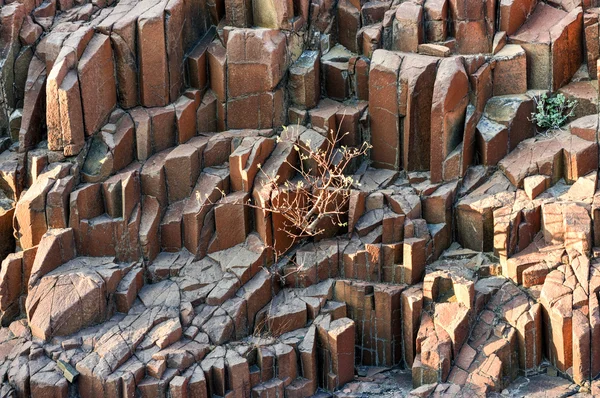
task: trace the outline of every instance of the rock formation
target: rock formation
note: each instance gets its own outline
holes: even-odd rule
[[[410,397],[483,396],[510,390],[518,378],[546,374],[574,383],[566,393],[550,381],[540,388],[545,395],[600,392],[600,227],[598,68],[600,56],[600,2],[592,1],[467,0],[0,0],[0,397],[260,397],[359,396],[378,372],[365,369],[397,367],[412,379]],[[315,169],[306,151],[330,151],[334,163],[342,151],[368,142],[369,155],[350,163],[345,171],[353,180],[339,223],[325,218],[321,232],[303,240],[289,235],[284,216],[268,211],[285,196],[270,183],[269,175],[282,185],[301,182],[298,169]],[[563,128],[542,132],[530,119],[543,93],[558,93],[579,104]],[[341,132],[340,147],[327,149],[327,138]]]

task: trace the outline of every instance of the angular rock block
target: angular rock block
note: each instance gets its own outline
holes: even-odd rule
[[[393,27],[392,49],[404,52],[417,52],[419,44],[423,43],[425,38],[423,23],[423,9],[422,5],[414,2],[408,1],[400,4],[396,11]]]
[[[273,230],[272,217],[272,213],[265,210],[270,204],[273,189],[268,182],[268,178],[260,173],[256,177],[252,195],[254,203],[258,205],[254,212],[254,217],[255,229],[263,241],[269,245],[273,244],[274,235],[281,236],[281,231]],[[267,175],[279,175],[281,179],[277,182],[286,180],[294,175],[293,165],[295,168],[298,164],[299,158],[298,152],[293,149],[295,140],[282,140],[275,148],[271,156],[265,163],[262,168]]]
[[[143,203],[139,234],[141,250],[142,254],[146,260],[151,261],[160,253],[160,242],[159,227],[161,211],[160,210],[160,205],[157,199],[151,196],[143,197]]]
[[[187,142],[196,135],[197,127],[197,109],[198,107],[195,101],[185,96],[180,96],[174,104],[176,120],[177,134],[177,144],[183,144]]]
[[[357,325],[356,343],[357,363],[369,366],[386,366],[391,363],[396,363],[402,360],[402,328],[400,320],[393,315],[401,311],[401,294],[405,287],[399,286],[392,287],[381,284],[375,284],[358,281],[338,280],[335,285],[334,294],[335,299],[346,304],[349,318]],[[376,323],[380,327],[375,327]]]
[[[250,213],[250,209],[247,204],[250,199],[249,193],[241,191],[230,194],[218,201],[215,207],[215,242],[210,244],[213,251],[217,251],[224,250],[245,242],[247,237],[251,230]],[[232,225],[237,225],[232,231]]]
[[[210,229],[214,229],[214,213],[211,212],[212,208],[212,204],[216,203],[222,192],[228,193],[229,187],[229,175],[227,169],[207,169],[205,168],[197,182],[191,195],[186,201],[183,213],[183,243],[189,252],[202,258],[206,252],[212,232]],[[210,237],[206,235],[210,232]]]
[[[87,46],[80,59],[77,67],[81,93],[81,99],[86,136],[91,136],[102,126],[115,106],[117,102],[116,80],[114,74],[114,59],[109,37],[101,34],[95,34]]]
[[[223,103],[227,101],[227,71],[226,67],[227,59],[227,51],[220,41],[214,40],[208,47],[207,54],[207,58],[209,74],[209,83],[210,87],[214,92],[220,102]]]
[[[23,110],[19,134],[19,146],[22,151],[31,149],[42,140],[42,133],[41,129],[44,116],[43,108],[47,106],[45,99],[45,89],[44,84],[46,83],[47,71],[44,63],[35,55],[31,60],[27,74],[27,79],[25,83],[25,91],[23,103]]]
[[[393,53],[383,50],[376,50],[373,56],[369,74],[369,113],[371,117],[371,143],[373,147],[371,153],[371,158],[376,166],[397,170],[400,166],[400,124],[398,107],[394,104],[398,104],[398,75],[402,61],[402,58]]]
[[[524,185],[524,189],[526,193],[530,200],[534,199],[545,190],[549,187],[549,178],[545,176],[537,175],[536,176],[532,176],[525,178],[523,183]]]
[[[471,192],[469,195],[459,200],[456,207],[457,227],[457,241],[464,247],[478,251],[488,251],[493,250],[494,223],[493,216],[493,210],[514,203],[515,189],[507,178],[502,175],[496,174],[492,179]]]
[[[282,125],[285,119],[284,104],[284,94],[283,89],[279,89],[273,92],[268,92],[231,99],[227,102],[227,127],[230,129],[267,129]],[[218,120],[217,125],[220,129],[220,120]]]
[[[508,130],[508,138],[509,152],[514,150],[520,142],[526,139],[531,138],[535,135],[535,128],[534,123],[530,120],[535,106],[533,99],[526,95],[507,95],[505,96],[496,96],[491,98],[487,103],[484,110],[484,117],[507,128]]]
[[[598,10],[589,2],[509,0],[435,0],[415,1],[317,0],[97,1],[92,4],[60,2],[2,4],[0,52],[6,61],[0,68],[0,321],[0,350],[6,374],[0,396],[67,396],[75,388],[81,397],[112,396],[312,396],[320,390],[355,389],[355,366],[410,366],[416,388],[409,396],[454,395],[483,396],[502,392],[518,375],[531,376],[545,359],[583,388],[600,372],[600,358],[592,348],[600,336],[600,268],[595,259],[599,238],[597,66],[598,50]],[[370,163],[351,162],[345,171],[354,181],[336,224],[330,216],[319,223],[324,231],[311,242],[299,242],[284,216],[267,211],[270,206],[308,198],[303,191],[285,186],[302,166],[312,178],[322,171],[306,153],[321,149],[338,163],[345,148],[356,148],[371,142]],[[530,120],[537,94],[530,88],[558,91],[579,104],[565,131],[537,134]],[[339,147],[329,148],[337,132],[343,133]],[[276,178],[277,190],[265,173]]]
[[[201,160],[201,154],[196,147],[190,144],[178,145],[174,150],[169,152],[165,159],[164,164],[168,199],[170,204],[180,201],[189,197],[197,181],[200,172]]]
[[[524,94],[527,90],[527,65],[526,52],[521,46],[515,45],[506,45],[499,52],[495,53],[492,61],[493,67],[493,96],[516,94]]]
[[[228,95],[233,98],[254,94],[258,94],[273,91],[282,78],[287,68],[285,36],[280,31],[265,29],[254,30],[248,29],[236,29],[229,34],[227,45],[227,77]]]
[[[573,349],[579,344],[573,344],[573,338],[578,337],[575,328],[580,329],[581,327],[580,322],[573,307],[574,295],[573,291],[575,286],[564,283],[565,277],[564,270],[557,269],[548,275],[544,284],[540,298],[541,303],[544,309],[544,323],[548,337],[548,344],[546,347],[546,354],[556,368],[564,372],[573,365],[574,353]],[[579,372],[578,378],[582,376]],[[570,268],[570,264],[565,266]]]
[[[425,28],[425,35],[428,42],[440,42],[446,40],[448,32],[448,0],[427,0],[424,4]]]
[[[406,54],[403,59],[398,81],[399,89],[399,112],[402,118],[402,125],[401,129],[403,138],[401,155],[403,168],[408,171],[428,170],[430,164],[431,134],[431,122],[430,118],[438,59],[430,56]]]
[[[528,75],[527,80],[529,89],[539,89],[555,91],[568,82],[579,68],[583,58],[583,13],[580,7],[568,12],[558,9],[544,3],[538,3],[531,15],[516,33],[510,37],[510,42],[521,45],[527,55]]]
[[[100,182],[105,180],[110,176],[129,165],[134,160],[134,143],[135,137],[133,120],[128,114],[119,110],[115,110],[111,116],[107,124],[103,126],[99,134],[93,137],[89,153],[84,163],[82,170],[82,176],[84,181],[89,182]]]
[[[324,91],[327,97],[336,100],[341,101],[351,98],[351,92],[350,60],[354,54],[341,45],[336,45],[323,55],[321,59],[322,76]]]
[[[164,15],[166,2],[160,2],[155,6],[144,11],[139,17],[137,21],[137,32],[138,36],[137,45],[138,60],[139,64],[139,81],[140,103],[146,107],[153,107],[164,106],[169,103],[169,68],[167,58],[167,52],[165,36],[165,20]]]
[[[290,76],[289,77],[288,88],[292,103],[301,109],[310,109],[316,106],[320,97],[320,59],[319,54],[315,51],[305,51],[293,65],[289,69]]]
[[[468,102],[468,79],[461,58],[442,60],[439,66],[434,87],[431,117],[431,156],[430,161],[431,181],[435,183],[443,180],[443,163],[462,140],[465,116]]]
[[[570,122],[574,119],[581,118],[590,115],[598,115],[598,87],[596,81],[586,81],[584,82],[572,82],[562,87],[559,92],[563,94],[567,100],[576,101],[577,105],[573,110],[573,115],[569,119]]]
[[[230,170],[231,191],[239,191],[250,192],[254,183],[255,176],[259,173],[262,173],[260,169],[273,150],[275,143],[274,139],[266,138],[262,138],[246,137],[240,144],[234,152],[229,156]]]
[[[586,10],[583,17],[585,47],[584,60],[587,65],[587,69],[590,77],[597,76],[597,62],[600,55],[600,40],[598,18],[598,12],[589,12]]]
[[[204,93],[209,86],[208,63],[208,49],[211,43],[214,38],[215,32],[210,30],[195,46],[187,57],[187,70],[190,86],[198,89]]]
[[[16,220],[19,226],[19,241],[21,246],[26,249],[37,245],[44,234],[47,230],[47,224],[45,212],[46,201],[46,197],[48,193],[53,186],[55,181],[49,178],[39,180],[35,185],[31,187],[18,203],[14,212]]]
[[[294,4],[292,0],[277,1],[273,0],[252,0],[252,7],[254,23],[257,26],[265,28],[278,29],[287,29],[290,25],[290,21],[294,16]]]
[[[138,170],[126,170],[102,183],[87,184],[71,193],[69,224],[74,231],[78,254],[93,256],[115,256],[121,261],[127,261],[139,258],[140,250],[138,239],[141,218],[140,191],[140,178]],[[98,198],[104,199],[98,202]]]
[[[591,249],[591,220],[589,214],[583,207],[573,204],[548,203],[542,206],[542,229],[546,243],[553,244],[564,244],[567,249],[572,249],[576,250],[580,253],[588,253]]]
[[[508,154],[509,138],[509,133],[506,127],[484,116],[483,116],[477,124],[477,146],[478,146],[482,164],[489,166],[493,166],[497,164]]]
[[[567,181],[573,181],[595,169],[597,165],[597,144],[589,142],[571,134],[560,133],[550,139],[541,141],[535,137],[519,143],[518,147],[499,163],[500,167],[514,186],[521,187],[526,177],[539,174],[550,177],[552,184],[564,177]],[[523,153],[532,153],[528,161],[524,162]]]
[[[462,54],[470,54],[487,53],[491,52],[494,33],[494,26],[496,18],[496,2],[493,0],[488,0],[474,3],[464,0],[451,0],[449,3],[449,11],[450,15],[454,21],[454,33],[453,35],[456,39],[456,47],[458,52]]]
[[[217,99],[213,92],[209,90],[204,96],[201,103],[198,107],[196,114],[196,121],[197,131],[200,133],[214,132],[219,130],[218,110],[221,105],[217,103]]]
[[[382,48],[383,30],[381,24],[376,24],[363,27],[357,33],[357,42],[358,51],[363,55],[367,57],[371,58],[375,50]]]
[[[163,251],[170,252],[178,252],[182,247],[182,221],[184,201],[180,201],[174,203],[168,207],[160,223],[160,227],[161,247]]]
[[[341,0],[338,4],[338,27],[339,43],[354,53],[358,53],[357,34],[360,28],[361,17],[360,8],[358,8],[349,0]]]
[[[242,28],[247,28],[251,27],[253,21],[252,6],[252,0],[225,0],[225,13],[226,17],[227,25]]]
[[[418,332],[416,343],[416,350],[417,354],[412,366],[413,387],[418,387],[425,384],[435,383],[440,380],[446,380],[450,371],[452,355],[450,336],[440,327],[436,327],[430,316],[425,312],[421,319],[421,325]]]
[[[499,9],[499,30],[506,32],[507,35],[511,36],[517,32],[522,25],[526,22],[528,18],[535,9],[537,2],[529,0],[520,1],[500,0]]]

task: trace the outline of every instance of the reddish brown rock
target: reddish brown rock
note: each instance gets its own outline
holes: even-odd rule
[[[597,115],[589,115],[577,119],[570,123],[570,128],[571,134],[578,136],[578,137],[591,142],[597,141],[598,121]]]
[[[113,71],[114,67],[113,54],[108,36],[96,34],[90,41],[82,55],[77,68],[79,77],[86,136],[90,136],[96,132],[106,120],[117,102],[116,93],[116,83]]]
[[[400,57],[384,50],[376,50],[373,56],[369,77],[369,87],[370,91],[369,102],[369,111],[371,118],[371,144],[373,145],[371,157],[377,167],[384,167],[392,169],[400,168],[400,124],[398,109],[394,104],[398,103],[398,90],[397,85],[398,75],[402,61]]]
[[[167,191],[167,195],[170,203],[178,202],[189,197],[195,185],[199,175],[201,162],[201,155],[196,147],[190,144],[178,145],[174,150],[169,152],[165,159],[164,163]]]
[[[558,91],[563,94],[566,98],[568,100],[577,102],[577,106],[573,110],[573,115],[570,120],[581,118],[588,115],[598,115],[598,87],[596,83],[592,81],[585,82],[574,82],[567,84]]]
[[[587,65],[587,69],[590,76],[597,76],[597,62],[600,55],[600,48],[598,16],[598,13],[594,12],[586,12],[583,17],[584,34],[585,42],[585,48],[584,59]]]
[[[464,54],[490,53],[494,34],[494,22],[496,19],[496,9],[494,1],[479,2],[474,4],[464,0],[453,0],[449,2],[449,12],[454,20],[454,35],[458,52]]]
[[[139,68],[140,72],[139,82],[140,102],[143,106],[150,107],[165,106],[169,101],[169,68],[167,60],[167,47],[165,39],[165,23],[164,14],[166,2],[160,2],[155,6],[148,9],[140,15],[137,21],[137,29],[138,35],[137,44]]]
[[[421,325],[417,337],[417,346],[416,350],[417,354],[412,366],[413,386],[417,387],[426,384],[430,384],[447,378],[450,370],[451,352],[451,345],[450,338],[444,330],[435,328],[434,324],[430,316],[424,313],[421,319]]]
[[[403,60],[398,82],[399,88],[399,112],[403,119],[400,123],[403,123],[402,162],[405,170],[412,171],[427,170],[430,164],[431,136],[431,112],[436,70],[438,59],[426,56],[407,54]]]
[[[481,160],[483,165],[491,166],[495,165],[504,158],[508,152],[509,138],[507,128],[502,125],[491,120],[484,116],[481,119],[477,125],[477,145],[482,158]]]
[[[226,0],[225,3],[225,10],[226,20],[228,25],[236,27],[245,28],[251,27],[253,19],[252,8],[252,2],[249,0]]]
[[[440,303],[435,306],[435,311],[434,322],[436,329],[439,327],[443,328],[450,337],[452,344],[453,357],[457,357],[462,346],[466,341],[468,337],[469,325],[468,317],[469,313],[468,309],[459,303]]]
[[[207,52],[208,66],[210,81],[210,86],[220,102],[223,103],[227,101],[227,88],[226,83],[227,73],[226,69],[227,57],[227,50],[219,41],[215,40],[209,46]]]
[[[43,107],[45,107],[45,87],[47,71],[44,63],[35,55],[30,62],[25,85],[25,93],[23,103],[23,111],[19,133],[19,145],[22,150],[30,149],[42,139],[41,131],[42,121],[44,117]]]
[[[341,0],[338,4],[338,27],[339,43],[348,49],[353,52],[358,53],[357,38],[357,34],[360,28],[361,17],[359,8],[352,4],[350,0]]]
[[[47,204],[46,213],[46,217],[49,228],[68,228],[68,210],[69,196],[74,186],[74,179],[71,175],[64,178],[58,179],[52,188],[48,193],[46,200]]]
[[[364,56],[371,58],[375,50],[376,50],[382,47],[382,28],[381,24],[372,25],[366,26],[360,29],[357,34],[357,38],[359,50]],[[422,45],[422,43],[419,47],[419,52]]]
[[[241,97],[229,100],[227,104],[227,127],[231,129],[267,129],[283,125],[284,115],[284,94],[283,89],[279,89],[273,92],[268,92]],[[220,126],[220,121],[218,121],[216,126]]]
[[[549,178],[544,176],[536,175],[538,176],[531,176],[524,179],[524,189],[528,197],[532,200],[534,199],[545,190],[549,187]]]
[[[145,259],[152,261],[158,254],[160,250],[159,230],[160,216],[160,205],[157,199],[150,196],[148,196],[143,199],[143,209],[141,218],[139,236],[140,234],[140,244],[142,253]]]
[[[157,153],[175,145],[176,141],[176,114],[173,106],[166,106],[164,107],[150,108],[147,110],[151,120],[152,132],[153,152]]]
[[[290,68],[290,74],[288,86],[291,98],[293,104],[297,106],[301,109],[310,109],[316,106],[320,97],[320,63],[319,54],[314,51],[305,51],[295,63]]]
[[[506,34],[510,36],[514,34],[526,21],[535,8],[537,2],[528,0],[522,1],[501,0],[499,8],[499,30],[506,32]]]
[[[196,45],[187,57],[187,69],[190,82],[190,86],[199,89],[203,92],[207,89],[209,81],[208,68],[208,49],[214,36],[214,31],[209,31]]]
[[[419,46],[424,40],[424,30],[422,21],[423,17],[423,9],[421,5],[413,2],[405,2],[400,4],[396,10],[395,19],[393,23],[393,49],[398,51],[407,52],[417,52]]]
[[[350,60],[354,54],[341,45],[336,45],[326,54],[322,56],[321,61],[322,75],[322,79],[324,83],[324,91],[327,97],[335,100],[342,101],[349,98],[351,94],[350,88],[351,84],[351,77],[348,72],[350,65]]]
[[[186,6],[183,0],[169,0],[166,5],[164,10],[165,30],[165,38],[167,59],[169,103],[175,102],[180,95],[184,85],[184,54],[186,49],[184,47],[185,25],[186,20],[185,9]]]
[[[252,94],[258,94],[273,91],[283,76],[286,69],[285,44],[285,36],[279,31],[263,29],[255,30],[235,29],[229,36],[227,44],[227,79],[228,95],[234,98]],[[248,80],[248,76],[253,76],[253,79]]]
[[[440,42],[445,40],[448,32],[447,20],[448,16],[448,1],[441,0],[428,0],[424,2],[425,26],[425,30],[427,41],[432,42]]]
[[[250,216],[250,209],[247,204],[251,196],[245,192],[241,191],[230,194],[218,201],[215,207],[215,222],[216,234],[215,238],[216,242],[212,246],[217,251],[227,249],[244,242],[251,229]],[[230,228],[234,225],[236,225],[235,229]]]
[[[501,161],[499,165],[513,185],[520,187],[525,177],[532,175],[541,174],[550,177],[552,184],[562,177],[569,181],[573,181],[595,169],[597,165],[597,144],[590,142],[569,134],[560,133],[548,140],[529,139],[520,143],[517,148]],[[534,156],[524,163],[522,156],[525,153],[532,153]]]
[[[516,94],[524,94],[527,90],[527,66],[526,53],[521,46],[515,45],[505,45],[499,52],[495,53],[492,61],[493,65],[493,96]]]
[[[59,101],[61,105],[61,124],[63,139],[64,150],[65,156],[74,156],[78,154],[83,147],[84,143],[84,138],[83,117],[80,94],[80,85],[75,71],[70,71],[64,78],[58,91]]]
[[[582,44],[583,11],[577,8],[568,13],[543,3],[539,3],[527,21],[510,39],[511,43],[520,44],[527,54],[528,74],[528,88],[533,89],[556,90],[569,81],[580,65],[583,57]],[[569,57],[564,57],[565,52],[569,53]]]
[[[231,187],[233,191],[241,191],[250,192],[256,175],[262,171],[260,169],[273,150],[275,143],[274,139],[262,138],[246,137],[240,144],[233,153],[229,156]]]
[[[431,117],[431,157],[430,162],[431,182],[442,182],[443,176],[442,166],[444,161],[462,140],[462,130],[464,126],[464,120],[468,99],[468,78],[460,58],[456,58],[442,61],[439,66],[434,87]]]
[[[183,213],[183,232],[184,246],[192,253],[201,257],[206,250],[209,243],[203,235],[203,230],[205,222],[213,203],[217,201],[223,191],[228,192],[228,174],[226,170],[210,169],[205,169],[198,180],[190,197],[186,202]],[[210,219],[208,219],[209,223],[207,226],[210,226]]]
[[[197,127],[197,106],[195,101],[184,96],[182,96],[174,103],[177,129],[177,143],[182,144],[187,142],[196,135]]]

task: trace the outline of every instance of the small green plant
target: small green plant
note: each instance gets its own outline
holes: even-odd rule
[[[545,93],[540,96],[540,99],[535,98],[536,106],[536,111],[532,113],[532,120],[539,127],[545,130],[558,129],[566,122],[568,118],[574,116],[574,110],[577,104],[577,100],[569,100],[562,94],[549,96]]]

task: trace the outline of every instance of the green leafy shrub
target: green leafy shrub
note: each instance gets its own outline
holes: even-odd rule
[[[539,127],[545,130],[554,129],[559,129],[570,117],[574,116],[574,110],[577,104],[577,100],[569,100],[561,93],[549,97],[545,92],[539,99],[535,99],[536,105],[536,111],[532,113],[532,121]]]

